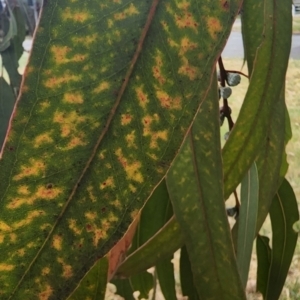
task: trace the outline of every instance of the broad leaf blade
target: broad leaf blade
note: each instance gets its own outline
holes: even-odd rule
[[[272,229],[272,247],[270,268],[269,275],[265,297],[268,300],[278,299],[282,291],[295,250],[298,235],[293,229],[293,224],[299,220],[299,214],[297,201],[293,190],[289,182],[285,179],[279,189],[271,205],[270,214]]]
[[[98,261],[90,270],[80,283],[76,289],[68,299],[69,300],[80,300],[85,299],[104,300],[107,282],[107,278],[108,268],[109,263],[107,257],[105,256]]]
[[[124,3],[117,1],[44,1],[44,6],[30,62],[25,73],[26,78],[22,86],[22,96],[19,100],[8,138],[1,154],[0,175],[1,260],[0,279],[3,284],[0,294],[3,299],[10,297],[14,298],[35,299],[45,294],[54,298],[64,298],[72,292],[84,275],[100,257],[104,256],[123,234],[155,187],[162,179],[179,148],[211,81],[211,71],[228,35],[240,1],[232,1],[229,8],[220,2],[213,6],[207,1],[131,1]],[[64,276],[64,266],[70,266],[70,272]],[[47,276],[42,276],[44,268],[51,268]]]
[[[255,21],[261,29],[262,39],[253,63],[253,70],[250,69],[251,76],[249,87],[246,94],[244,102],[234,127],[223,149],[224,176],[225,186],[225,198],[229,197],[241,180],[245,173],[250,167],[258,153],[260,146],[266,138],[266,134],[274,102],[279,97],[285,77],[290,50],[291,42],[291,25],[292,21],[290,1],[265,1],[257,6],[257,1],[253,0],[249,0],[249,5],[254,16],[257,9],[259,9],[258,17],[261,13],[260,5],[263,7],[263,18],[259,18]],[[253,43],[256,47],[258,43]],[[251,50],[251,55],[253,55],[253,50]]]
[[[239,218],[238,230],[237,251],[237,263],[243,285],[245,289],[247,283],[250,264],[252,251],[253,247],[253,242],[255,238],[256,232],[256,222],[258,210],[258,201],[259,185],[257,169],[255,162],[246,174],[242,181],[241,186],[241,204]]]
[[[219,106],[216,77],[214,79],[210,91],[199,111],[180,153],[176,158],[167,176],[167,184],[175,215],[184,233],[185,241],[191,263],[195,287],[201,299],[217,299],[221,294],[223,299],[245,299],[245,295],[241,284],[234,254],[227,216],[225,212],[223,193],[223,180],[220,139],[219,116]],[[215,280],[206,280],[213,277]],[[199,259],[200,254],[204,259]]]

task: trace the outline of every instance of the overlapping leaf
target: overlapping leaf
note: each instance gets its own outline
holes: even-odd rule
[[[221,1],[213,4],[209,1],[97,1],[56,0],[44,2],[43,12],[22,91],[5,145],[1,152],[0,175],[0,275],[1,287],[0,294],[2,299],[63,299],[73,291],[79,281],[98,258],[103,256],[124,233],[153,189],[163,177],[175,155],[210,83],[213,65],[225,42],[238,7],[239,1]]]
[[[253,247],[253,242],[255,238],[256,232],[256,224],[258,209],[258,205],[259,185],[257,168],[255,162],[246,174],[242,181],[241,186],[241,206],[239,216],[238,228],[237,249],[237,262],[243,286],[245,288],[247,283],[252,251]]]
[[[239,274],[233,249],[229,226],[225,211],[223,193],[223,181],[221,151],[220,141],[219,108],[216,77],[214,78],[209,95],[205,100],[194,122],[190,132],[179,154],[176,158],[167,176],[167,184],[175,215],[184,233],[185,244],[190,258],[194,284],[200,299],[215,299],[222,295],[222,299],[245,299],[244,293]]]
[[[272,1],[266,0],[262,2],[258,2],[254,0],[246,0],[244,4],[248,15],[243,19],[248,22],[246,26],[243,23],[243,33],[245,36],[245,46],[247,58],[250,62],[249,70],[251,75],[249,87],[245,99],[235,126],[223,150],[224,171],[225,189],[225,198],[227,198],[236,187],[257,156],[260,147],[267,137],[266,135],[273,107],[280,94],[284,80],[289,56],[291,41],[291,6],[287,3],[291,1]],[[255,22],[252,21],[255,15]],[[252,45],[250,41],[255,41]],[[259,41],[257,37],[261,37]]]

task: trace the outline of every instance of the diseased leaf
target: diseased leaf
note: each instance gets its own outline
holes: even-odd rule
[[[258,210],[258,206],[259,184],[257,168],[255,162],[246,174],[242,181],[241,186],[241,204],[239,216],[238,232],[237,247],[237,263],[243,285],[245,289],[247,283],[250,264],[253,245],[254,240],[256,235],[256,222]]]
[[[285,282],[295,249],[297,241],[298,235],[293,229],[293,224],[299,220],[299,214],[297,201],[293,190],[288,181],[284,179],[272,203],[270,210],[270,214],[272,229],[272,243],[271,260],[265,299],[268,300],[278,299],[280,295]]]
[[[234,190],[255,159],[259,151],[260,145],[262,145],[265,139],[273,107],[280,94],[284,80],[290,51],[291,41],[291,26],[292,22],[291,7],[286,1],[268,1],[258,2],[254,0],[246,0],[244,4],[244,11],[248,10],[244,20],[247,24],[243,23],[243,33],[246,39],[245,44],[247,59],[251,60],[249,68],[250,78],[250,83],[245,98],[244,102],[234,127],[223,149],[224,179],[226,183],[224,193],[226,200]],[[255,15],[255,23],[251,22]],[[257,36],[262,36],[259,42]],[[252,48],[250,44],[254,40]],[[256,51],[255,60],[253,58]],[[248,16],[252,13],[252,17]]]
[[[225,44],[241,0],[232,0],[229,5],[221,1],[212,5],[210,1],[175,0],[129,1],[92,0],[88,1],[45,1],[30,60],[21,89],[22,95],[17,104],[11,129],[1,154],[0,171],[0,233],[1,241],[0,278],[1,284],[0,297],[13,299],[66,298],[96,261],[105,255],[122,236],[156,186],[161,181],[174,158],[209,87],[215,62]],[[44,268],[50,268],[49,273],[44,277]],[[64,270],[67,266],[70,270],[66,276]]]
[[[108,267],[109,263],[108,258],[105,256],[98,261],[90,270],[80,283],[76,289],[68,299],[69,300],[79,300],[86,299],[103,300],[105,299],[105,295],[107,280]]]
[[[229,226],[225,210],[223,194],[223,178],[220,139],[219,106],[216,76],[212,82],[209,94],[202,105],[184,144],[179,154],[176,158],[167,176],[167,184],[175,215],[182,229],[191,265],[195,287],[201,299],[216,299],[221,295],[224,300],[245,299],[245,295],[242,287],[233,249]],[[207,280],[207,278],[214,278],[214,280]],[[199,255],[204,258],[199,260]]]

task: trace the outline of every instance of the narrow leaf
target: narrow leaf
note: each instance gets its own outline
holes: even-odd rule
[[[256,30],[256,26],[262,29],[260,35],[262,39],[256,54],[251,75],[249,87],[246,94],[244,102],[234,127],[223,149],[224,180],[226,182],[224,195],[227,199],[242,179],[245,173],[250,167],[258,153],[261,145],[265,140],[274,101],[279,97],[285,77],[290,50],[291,42],[291,26],[292,22],[291,7],[286,1],[264,1],[257,5],[257,1],[253,0],[249,0],[249,6],[252,8],[251,13],[256,16],[255,11],[259,9],[258,18],[252,25]],[[263,11],[263,18],[260,17]],[[261,5],[263,8],[257,8]]]
[[[263,294],[261,295],[266,295],[267,286],[271,259],[271,249],[269,243],[269,238],[264,236],[258,235],[256,241],[257,263],[257,291],[258,291]]]
[[[246,174],[242,181],[241,186],[241,204],[239,216],[238,234],[237,247],[237,263],[243,285],[245,289],[247,283],[250,264],[252,251],[253,247],[253,242],[255,238],[256,234],[256,223],[258,208],[258,203],[259,185],[257,168],[255,162]]]
[[[220,1],[212,6],[209,0],[126,1],[96,0],[85,1],[62,0],[58,1],[44,1],[41,18],[19,98],[6,142],[1,152],[0,171],[0,230],[1,240],[0,279],[2,283],[1,298],[34,299],[47,292],[51,298],[65,298],[72,292],[89,269],[117,243],[155,188],[165,175],[178,151],[210,84],[215,63],[223,48],[240,5],[241,0],[231,0],[229,6]],[[70,276],[63,276],[63,269],[66,264],[73,270]],[[42,276],[44,267],[52,271],[46,276]]]
[[[91,269],[83,279],[79,285],[76,289],[68,299],[69,300],[80,300],[84,299],[103,300],[105,299],[105,294],[107,282],[108,265],[109,265],[107,257],[105,256],[98,261]]]
[[[194,283],[200,299],[217,299],[221,294],[224,299],[245,299],[245,295],[241,284],[234,254],[228,221],[224,206],[223,189],[223,180],[220,139],[219,108],[216,76],[212,83],[210,91],[194,121],[192,128],[179,154],[176,158],[167,176],[167,184],[176,217],[184,233],[185,241],[191,263],[194,279]],[[214,278],[214,280],[207,280],[207,278]],[[199,259],[200,254],[204,259]]]
[[[143,299],[141,298],[148,299],[149,294],[150,290],[154,287],[155,282],[152,274],[149,273],[145,271],[140,274],[131,276],[129,279],[131,285],[133,290],[135,291],[139,291],[140,293],[138,299]]]
[[[174,268],[173,263],[170,261],[173,257],[173,255],[157,263],[155,268],[156,270],[157,277],[159,282],[162,293],[165,299],[172,300],[177,300],[176,292],[175,287]]]
[[[171,255],[177,250],[184,244],[184,236],[179,224],[175,218],[176,217],[172,217],[161,230],[160,230],[141,247],[139,248],[129,256],[126,259],[120,266],[116,274],[118,276],[128,277],[134,274],[138,274],[138,273],[147,269],[159,262],[161,259],[165,259]]]
[[[193,275],[191,267],[191,265],[186,247],[185,246],[181,248],[180,259],[180,279],[182,294],[183,296],[187,296],[189,300],[195,300],[202,299],[198,297],[198,296],[196,288],[194,284]]]
[[[271,261],[268,281],[265,299],[269,300],[278,299],[280,295],[285,282],[295,249],[298,235],[293,229],[293,224],[299,220],[299,214],[297,201],[293,190],[289,182],[285,179],[279,189],[271,205],[270,214],[272,229],[272,244]]]
[[[128,278],[122,279],[118,279],[116,278],[112,280],[112,283],[116,286],[117,290],[117,292],[116,293],[122,297],[127,300],[135,300],[134,296],[133,298],[133,293],[134,291],[131,286],[130,281]]]
[[[259,153],[256,159],[259,177],[260,186],[259,187],[259,206],[257,219],[256,232],[258,233],[266,218],[270,208],[272,200],[280,185],[281,180],[280,169],[282,165],[282,161],[285,150],[285,119],[286,115],[285,96],[285,86],[283,86],[282,92],[278,98],[274,100],[274,104],[270,121],[267,131],[267,136],[263,142]]]
[[[3,77],[0,77],[0,147],[1,147],[4,141],[8,127],[9,123],[9,120],[11,116],[15,102],[15,95],[14,95],[12,90],[8,83],[7,83]]]

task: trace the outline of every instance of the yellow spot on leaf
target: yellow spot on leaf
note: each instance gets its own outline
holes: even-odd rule
[[[25,177],[36,176],[40,176],[44,174],[45,169],[44,162],[41,160],[30,158],[29,163],[27,166],[21,166],[21,172],[17,175],[16,175],[12,178],[17,181]]]
[[[135,7],[133,3],[131,3],[128,8],[125,8],[122,12],[114,14],[114,19],[117,20],[122,20],[130,16],[134,15],[139,14],[139,12],[136,7]]]
[[[136,209],[131,212],[131,217],[133,221],[138,215],[139,213],[139,211],[140,210]]]
[[[15,243],[17,240],[17,235],[15,233],[11,233],[10,236],[10,241],[11,243]]]
[[[135,161],[131,162],[124,156],[121,148],[118,148],[115,153],[117,156],[119,161],[123,167],[125,171],[128,178],[128,179],[133,180],[137,182],[141,183],[144,181],[142,173],[140,171],[141,166],[141,162],[139,161]]]
[[[112,176],[108,177],[105,181],[100,184],[100,188],[101,190],[105,188],[110,187],[112,188],[115,187],[114,180]]]
[[[168,132],[167,130],[159,131],[152,131],[151,125],[153,122],[157,122],[159,121],[159,117],[156,113],[152,116],[148,115],[143,118],[142,121],[143,127],[144,125],[143,132],[143,136],[150,136],[150,144],[149,148],[154,149],[154,148],[158,148],[158,142],[157,144],[158,139],[164,140],[166,141],[168,136]]]
[[[18,229],[28,225],[34,220],[32,219],[42,216],[46,215],[45,214],[45,212],[41,210],[33,210],[27,214],[26,218],[25,218],[20,221],[16,222],[12,224],[13,228]]]
[[[17,251],[18,256],[23,257],[25,254],[25,249],[23,248],[19,249]]]
[[[87,189],[87,193],[88,191],[89,198],[92,202],[96,202],[97,200],[97,198],[94,193],[94,189],[93,186],[88,186]]]
[[[38,294],[39,298],[39,300],[48,300],[52,294],[53,292],[53,290],[50,285],[47,284],[46,287],[42,292]]]
[[[0,221],[0,232],[7,232],[11,231],[11,227],[3,221]]]
[[[15,265],[8,264],[4,263],[0,263],[0,271],[12,271],[15,267]]]
[[[76,43],[81,45],[88,46],[86,47],[90,46],[90,44],[96,41],[98,36],[98,34],[97,33],[93,33],[95,34],[91,34],[83,37],[78,37],[76,36],[72,37],[73,44],[74,43]]]
[[[130,124],[130,123],[132,120],[132,116],[129,114],[122,114],[121,117],[121,124],[122,126]]]
[[[97,217],[97,213],[95,212],[87,212],[86,214],[85,212],[85,217],[90,221],[94,221]]]
[[[72,81],[77,82],[81,80],[81,75],[75,74],[70,74],[69,70],[68,72],[67,70],[62,76],[58,77],[51,77],[46,80],[45,79],[44,85],[48,88],[54,89],[58,88],[64,84],[65,84]]]
[[[153,75],[159,83],[160,84],[162,85],[163,84],[166,82],[166,78],[163,75],[161,70],[163,63],[162,59],[162,55],[160,51],[157,51],[157,55],[155,57],[155,65],[152,67],[152,71]]]
[[[18,208],[24,204],[29,205],[33,205],[35,201],[40,200],[52,200],[56,198],[59,194],[61,194],[62,190],[61,188],[55,187],[50,188],[43,186],[38,186],[36,191],[24,196],[25,195],[18,197],[18,196],[10,201],[7,205],[6,207],[9,209],[13,209]]]
[[[46,101],[39,102],[40,110],[38,111],[42,112],[46,109],[50,107],[50,105],[49,100],[44,100]]]
[[[44,267],[42,270],[42,275],[44,276],[49,274],[50,272],[50,268],[48,267]]]
[[[57,260],[62,266],[63,270],[63,272],[62,276],[65,278],[69,278],[73,276],[73,273],[72,266],[65,263],[63,259],[60,257],[58,257]]]
[[[62,13],[62,18],[64,21],[68,21],[69,20],[77,22],[82,23],[89,19],[90,18],[90,14],[89,12],[85,12],[81,9],[82,10],[71,10],[68,6]]]
[[[35,138],[33,144],[34,144],[34,148],[37,148],[43,144],[52,143],[53,141],[53,140],[50,135],[51,135],[51,132],[47,132],[42,134],[41,134],[36,137]]]
[[[143,90],[144,86],[143,85],[137,88],[135,88],[135,89],[137,96],[138,101],[140,106],[144,109],[146,108],[146,104],[147,105],[149,101],[147,95]]]
[[[219,33],[222,32],[223,27],[218,19],[213,17],[209,17],[207,20],[207,25],[210,36],[214,39],[217,39]]]
[[[69,225],[69,229],[73,231],[76,235],[80,235],[82,231],[82,228],[79,228],[77,225],[77,221],[75,219],[71,219],[69,220],[68,221]]]
[[[58,235],[54,235],[53,237],[52,244],[53,248],[59,251],[62,249],[62,237]]]
[[[120,200],[117,199],[115,200],[111,203],[114,207],[118,208],[122,208],[122,206]]]
[[[74,104],[79,104],[83,103],[83,98],[82,94],[78,92],[73,92],[75,93],[65,93],[63,99],[64,102]]]
[[[193,66],[189,64],[188,59],[187,60],[184,56],[182,59],[183,63],[183,65],[179,68],[178,73],[186,76],[190,78],[189,79],[193,81],[194,80],[196,79],[198,74],[199,74],[199,70],[198,68]]]
[[[131,184],[129,184],[129,188],[131,192],[135,193],[137,189],[136,187],[135,187]]]
[[[109,89],[110,85],[109,83],[110,82],[105,81],[101,82],[94,90],[93,88],[93,92],[98,94],[105,90]]]
[[[80,116],[74,111],[69,112],[71,113],[66,113],[58,111],[56,111],[54,115],[53,122],[61,124],[61,135],[62,137],[66,137],[70,135],[72,133],[76,133],[76,126],[81,123],[83,123],[86,121],[86,117]]]
[[[179,55],[181,56],[184,56],[185,53],[192,50],[196,49],[198,47],[197,43],[193,43],[189,38],[185,37],[181,40],[180,47]]]
[[[132,131],[130,132],[132,133],[127,134],[125,137],[127,144],[127,145],[129,148],[133,148],[138,149],[138,148],[135,142],[136,135],[135,134],[135,130],[134,130]]]
[[[173,109],[178,110],[182,109],[181,101],[181,97],[178,96],[173,98],[169,96],[166,92],[158,90],[156,93],[156,95],[159,100],[162,107],[168,109]]]
[[[175,13],[176,14],[173,14],[175,18],[175,22],[178,27],[181,28],[190,28],[194,30],[196,32],[198,32],[197,27],[198,29],[198,24],[195,20],[192,14],[188,9],[190,5],[190,3],[186,1],[181,1],[183,2],[178,3],[178,8],[182,10],[182,11],[179,15]]]

